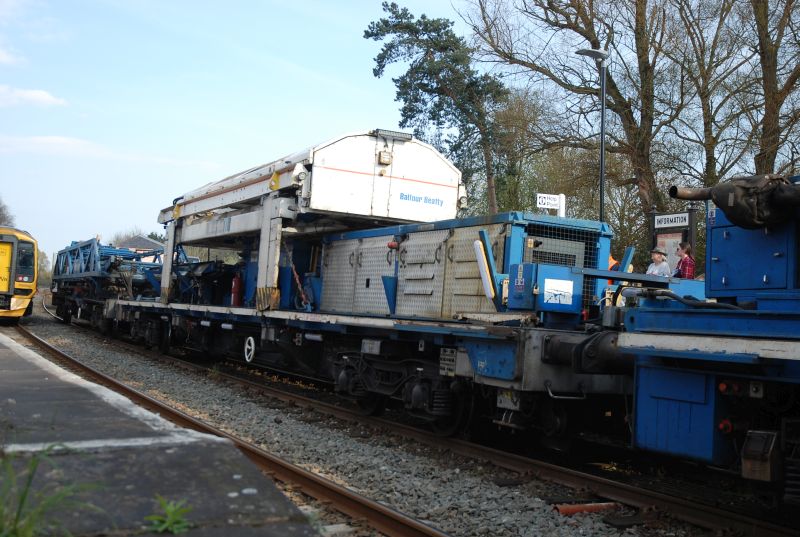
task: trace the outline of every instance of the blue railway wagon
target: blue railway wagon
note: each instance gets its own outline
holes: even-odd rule
[[[109,328],[108,320],[103,317],[105,300],[111,298],[128,298],[151,299],[158,294],[158,276],[161,266],[162,249],[138,252],[101,244],[97,238],[76,242],[57,253],[53,271],[52,290],[52,303],[56,308],[56,313],[64,322],[69,323],[72,317],[90,320],[93,326],[105,330]]]
[[[723,199],[720,207],[710,201],[707,213],[707,252],[705,272],[705,295],[716,302],[687,304],[650,296],[626,312],[625,332],[619,335],[619,348],[635,356],[635,447],[697,460],[714,466],[736,469],[745,477],[776,489],[786,502],[800,503],[800,273],[798,269],[799,221],[796,204],[782,202],[779,196],[782,191],[796,197],[798,178],[770,177],[765,187],[764,177],[740,178],[720,185],[716,190],[671,192],[678,197]],[[772,218],[769,222],[756,222],[751,216],[741,216],[747,207],[759,207],[760,215]]]
[[[389,398],[400,399],[409,411],[445,431],[457,429],[466,415],[475,386],[482,385],[493,419],[499,426],[515,428],[537,427],[557,437],[577,428],[606,423],[607,406],[624,404],[619,395],[632,389],[620,359],[596,352],[611,342],[616,332],[587,329],[586,315],[596,315],[610,277],[620,275],[599,268],[608,257],[611,234],[605,224],[526,213],[509,213],[500,215],[334,233],[318,237],[286,239],[278,288],[291,299],[279,301],[283,308],[259,310],[255,304],[222,295],[215,303],[195,303],[208,295],[201,287],[219,279],[196,279],[196,270],[176,264],[172,298],[166,302],[116,301],[112,315],[151,345],[182,345],[280,369],[299,372],[331,382],[338,391],[377,411]],[[241,263],[229,269],[246,281],[251,264]],[[666,287],[668,281],[639,274],[626,276]],[[200,282],[199,287],[179,283],[186,277]],[[478,270],[483,257],[489,270]]]

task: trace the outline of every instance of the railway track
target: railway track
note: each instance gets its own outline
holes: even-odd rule
[[[737,512],[699,503],[693,500],[643,488],[610,479],[457,439],[440,437],[413,427],[384,419],[364,416],[346,408],[299,394],[286,391],[235,375],[214,370],[214,374],[218,378],[244,385],[251,389],[255,389],[269,397],[315,410],[337,418],[386,429],[434,448],[445,449],[455,454],[475,459],[489,461],[497,467],[504,468],[528,477],[546,480],[589,492],[597,497],[618,502],[642,510],[667,513],[677,519],[716,531],[733,531],[743,535],[764,537],[797,535],[797,528],[792,528]],[[170,361],[177,361],[181,366],[202,371],[209,371],[205,366],[170,356]]]
[[[325,503],[352,518],[363,522],[375,530],[392,537],[447,537],[445,533],[379,503],[371,500],[333,482],[288,462],[237,437],[194,418],[116,380],[83,363],[53,346],[21,326],[17,326],[18,331],[42,350],[94,382],[101,384],[129,398],[138,404],[181,426],[229,439],[262,470],[280,481],[292,484],[303,493]]]
[[[353,410],[313,398],[283,390],[235,375],[218,371],[213,371],[217,378],[237,383],[259,391],[269,397],[306,408],[312,408],[319,412],[337,418],[385,429],[433,448],[443,449],[458,455],[474,459],[488,461],[495,466],[516,472],[524,477],[547,480],[573,488],[587,491],[592,495],[602,499],[614,501],[636,508],[642,511],[667,513],[675,518],[715,531],[732,531],[756,537],[771,537],[796,536],[798,530],[751,517],[743,514],[701,504],[691,500],[616,481],[554,464],[507,452],[455,438],[444,438],[415,427],[376,417],[364,416]],[[181,366],[207,372],[207,367],[173,357]]]

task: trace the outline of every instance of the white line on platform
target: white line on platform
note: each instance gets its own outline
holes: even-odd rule
[[[179,427],[156,414],[136,405],[125,397],[105,387],[88,381],[72,373],[61,368],[35,352],[21,345],[4,334],[0,334],[0,342],[21,358],[50,374],[60,380],[86,389],[111,406],[131,417],[146,424],[155,431],[165,434],[167,438],[185,438],[187,442],[201,440],[209,441],[228,442],[228,439]]]
[[[58,443],[44,443],[10,444],[3,446],[4,453],[16,453],[39,452],[49,450],[56,451],[90,451],[105,450],[117,448],[140,447],[147,447],[159,445],[183,445],[192,443],[205,439],[195,438],[180,434],[174,434],[165,436],[99,439],[76,441],[69,441]]]

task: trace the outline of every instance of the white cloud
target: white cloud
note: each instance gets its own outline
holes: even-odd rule
[[[10,65],[18,63],[22,60],[10,52],[6,49],[0,48],[0,65]]]
[[[65,100],[54,96],[45,90],[34,90],[13,88],[6,85],[0,85],[0,107],[8,107],[29,104],[39,106],[59,106],[68,104]]]

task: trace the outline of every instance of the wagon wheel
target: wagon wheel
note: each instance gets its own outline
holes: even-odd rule
[[[255,340],[252,336],[247,336],[244,341],[243,354],[244,358],[247,363],[251,363],[254,359],[256,347]]]
[[[472,404],[468,397],[458,391],[455,391],[453,401],[453,411],[451,415],[442,417],[430,422],[430,426],[434,434],[438,436],[447,437],[455,435],[465,428],[471,416],[472,410]]]
[[[72,313],[69,304],[64,303],[66,304],[63,305],[61,316],[60,314],[61,319],[64,324],[69,324],[71,323]]]

